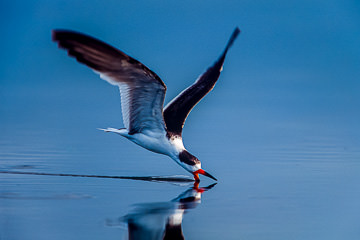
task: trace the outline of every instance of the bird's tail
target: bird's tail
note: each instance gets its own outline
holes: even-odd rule
[[[128,132],[126,128],[117,129],[115,128],[108,128],[104,129],[102,128],[98,128],[96,129],[101,130],[105,132],[111,132],[116,133],[122,135],[122,136],[127,135]]]

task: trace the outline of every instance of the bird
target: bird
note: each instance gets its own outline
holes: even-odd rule
[[[71,30],[59,29],[52,30],[52,40],[57,43],[59,48],[67,51],[68,55],[91,69],[107,82],[118,87],[120,91],[122,116],[124,128],[113,128],[99,129],[107,132],[112,132],[124,137],[146,149],[156,153],[167,155],[187,171],[193,175],[195,182],[200,182],[199,174],[217,180],[214,176],[202,169],[200,160],[186,150],[183,143],[182,132],[186,119],[190,112],[197,103],[214,88],[222,70],[225,58],[229,49],[233,44],[240,32],[240,28],[236,27],[229,39],[224,50],[214,63],[202,74],[198,78],[195,82],[180,93],[164,107],[164,100],[167,87],[157,74],[140,62],[114,47],[100,40],[85,34]]]

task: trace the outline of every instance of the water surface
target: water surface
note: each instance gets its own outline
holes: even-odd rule
[[[1,108],[4,116],[0,139],[0,182],[1,239],[126,239],[130,236],[141,237],[144,233],[156,236],[182,236],[186,239],[337,239],[341,238],[354,239],[359,235],[358,221],[360,214],[360,188],[359,139],[357,135],[347,130],[348,126],[339,125],[335,128],[325,128],[309,121],[295,124],[274,115],[266,119],[257,119],[252,122],[235,114],[232,119],[216,115],[212,110],[220,107],[214,103],[210,106],[202,105],[199,111],[205,115],[201,119],[189,118],[184,133],[185,145],[203,161],[203,167],[219,179],[218,184],[207,191],[199,190],[213,183],[212,179],[202,178],[199,188],[186,181],[190,176],[165,156],[155,154],[142,149],[119,136],[98,131],[95,127],[120,126],[118,109],[112,114],[102,114],[95,106],[85,106],[90,98],[106,98],[107,92],[84,94],[87,98],[80,100],[71,93],[65,96],[77,103],[70,106],[47,94],[2,96],[15,107],[11,109]],[[158,179],[121,179],[121,176],[130,177],[160,176],[177,178],[181,181],[169,181]],[[56,103],[52,109],[40,110],[39,102]],[[25,121],[14,118],[22,114],[26,116]],[[236,124],[238,128],[230,130],[226,127]],[[23,108],[27,101],[34,102]],[[203,121],[206,116],[212,116],[207,121]],[[223,112],[232,113],[226,107]],[[82,108],[81,114],[75,111]]]

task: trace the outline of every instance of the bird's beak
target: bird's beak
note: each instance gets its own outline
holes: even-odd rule
[[[199,176],[198,178],[198,174],[201,174],[208,177],[213,179],[213,180],[217,181],[217,179],[210,174],[203,170],[204,169],[200,169],[194,172],[193,173],[195,180],[196,181],[200,181]]]

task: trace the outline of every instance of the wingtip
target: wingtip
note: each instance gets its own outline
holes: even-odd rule
[[[234,34],[236,38],[237,36],[237,35],[241,33],[241,31],[239,27],[237,25],[233,33],[233,36]]]
[[[63,31],[59,29],[52,29],[51,32],[52,41],[56,41],[60,40],[58,39],[59,37],[59,33]]]
[[[233,32],[230,38],[226,47],[226,51],[231,47],[237,37],[241,32],[242,31],[238,28],[240,27],[236,27]]]
[[[51,37],[52,41],[56,41],[56,31],[57,30],[53,29],[51,31]]]
[[[69,37],[71,35],[85,35],[72,30],[62,29],[52,29],[51,32],[52,40],[55,41],[60,41],[64,39],[65,37]]]

